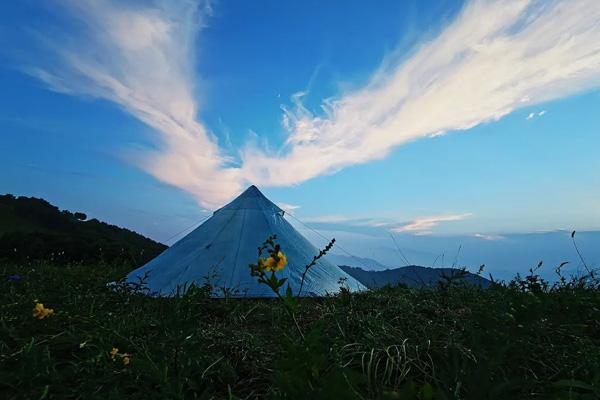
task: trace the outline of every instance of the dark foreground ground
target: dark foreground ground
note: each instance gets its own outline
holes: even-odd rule
[[[552,289],[541,286],[535,278],[523,279],[508,286],[494,286],[488,290],[450,286],[433,289],[384,289],[362,294],[342,293],[336,297],[300,300],[295,311],[298,328],[279,300],[210,300],[202,288],[179,298],[165,299],[144,297],[121,287],[109,291],[104,284],[124,275],[125,268],[115,265],[56,266],[42,263],[28,266],[0,266],[0,399],[63,399],[183,399],[240,398],[335,399],[504,399],[527,398],[552,399],[600,399],[600,293],[597,282],[578,285],[565,283]],[[36,300],[55,313],[42,320],[31,316]]]

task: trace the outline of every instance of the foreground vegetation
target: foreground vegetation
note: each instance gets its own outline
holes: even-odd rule
[[[600,292],[597,281],[590,279],[546,286],[534,274],[507,285],[495,285],[487,290],[450,284],[434,289],[386,288],[367,293],[351,294],[344,291],[336,297],[298,300],[295,305],[296,327],[281,300],[226,299],[209,299],[209,288],[194,288],[179,298],[152,298],[137,294],[123,284],[109,289],[105,284],[123,276],[128,269],[128,265],[59,265],[41,263],[0,267],[0,398],[86,398],[111,399],[188,398],[192,399],[233,398],[331,399],[335,398],[430,399],[507,399],[522,398],[591,399],[600,397]]]

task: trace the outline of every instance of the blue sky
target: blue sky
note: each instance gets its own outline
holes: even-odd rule
[[[42,197],[64,208],[81,211],[163,241],[206,216],[252,183],[308,224],[337,224],[334,230],[392,232],[410,240],[415,237],[456,236],[500,241],[509,234],[569,229],[600,230],[600,160],[598,156],[600,121],[600,7],[596,1],[566,1],[470,2],[446,1],[378,2],[377,7],[359,1],[153,2],[70,1],[54,2],[3,2],[0,6],[0,191]]]

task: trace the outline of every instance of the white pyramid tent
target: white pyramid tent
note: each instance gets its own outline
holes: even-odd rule
[[[127,282],[138,282],[144,277],[145,286],[152,293],[164,296],[173,295],[180,288],[195,283],[200,286],[208,281],[216,288],[228,288],[234,296],[263,297],[275,296],[267,286],[256,283],[256,278],[251,276],[248,264],[257,262],[257,249],[269,235],[276,235],[282,250],[287,256],[288,264],[282,271],[277,272],[278,277],[287,278],[294,294],[298,293],[302,274],[307,264],[319,251],[293,227],[285,218],[285,213],[261,193],[255,186],[251,186],[230,203],[218,210],[206,221],[193,231],[145,265],[127,274]],[[365,290],[364,286],[335,265],[322,258],[310,270],[306,276],[301,296],[319,296],[340,291],[339,278],[345,278],[345,284],[352,290]],[[215,291],[217,297],[224,292]]]

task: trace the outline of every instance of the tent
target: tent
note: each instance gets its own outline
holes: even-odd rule
[[[208,282],[214,287],[213,296],[223,296],[225,292],[234,297],[273,297],[274,293],[265,285],[257,283],[256,278],[250,275],[249,263],[256,263],[258,255],[257,248],[271,235],[276,235],[282,250],[287,256],[288,264],[284,269],[276,273],[279,278],[287,278],[294,295],[298,292],[305,267],[319,251],[285,219],[285,212],[265,197],[255,186],[251,186],[231,202],[218,210],[207,220],[194,230],[147,264],[129,273],[126,278],[127,282],[138,283],[142,280],[145,287],[153,294],[164,296],[170,296],[192,283],[201,286]],[[353,291],[366,289],[363,285],[325,258],[320,258],[307,274],[301,296],[321,296],[339,291],[341,278],[344,285]]]

